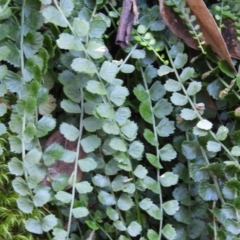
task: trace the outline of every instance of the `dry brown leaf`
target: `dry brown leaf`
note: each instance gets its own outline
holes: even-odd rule
[[[185,41],[187,45],[191,47],[191,48],[198,49],[198,44],[197,42],[189,32],[189,29],[184,22],[179,16],[176,12],[173,11],[172,7],[168,6],[164,4],[165,0],[159,0],[160,10],[160,12],[164,22],[174,34]]]
[[[55,178],[60,174],[64,173],[69,175],[70,177],[73,172],[75,167],[75,162],[71,163],[68,163],[58,160],[56,162],[48,167],[48,175],[41,184],[44,185],[51,186],[51,183],[48,178],[49,177],[53,180]],[[55,132],[47,139],[47,140],[44,147],[44,150],[48,147],[53,143],[57,143],[64,147],[65,149],[73,151],[76,151],[77,145],[77,141],[69,141],[61,134],[59,130]],[[77,182],[81,181],[82,176],[82,172],[78,167],[77,178]],[[80,150],[79,157],[77,158],[82,159],[85,155],[85,154],[81,148]],[[69,185],[66,189],[70,188],[70,186]]]
[[[204,0],[186,0],[188,6],[196,17],[197,21],[200,26],[202,32],[205,39],[206,44],[211,46],[213,49],[219,56],[222,60],[226,60],[233,70],[236,72],[236,70],[233,64],[225,42],[212,15],[211,14],[203,1]]]
[[[139,16],[136,0],[123,0],[122,7],[122,11],[118,28],[116,39],[116,44],[117,44],[124,48],[128,45],[130,40],[132,27],[134,23],[134,22],[138,20],[138,14]]]
[[[222,35],[225,42],[227,46],[228,50],[230,54],[233,58],[240,59],[240,43],[238,39],[237,39],[238,37],[237,30],[233,20],[229,18],[225,19],[224,18],[222,22],[224,26],[221,30]]]
[[[232,62],[231,57],[225,42],[222,36],[214,19],[205,4],[202,0],[185,0],[188,6],[196,17],[197,18],[196,23],[200,25],[200,30],[203,34],[202,41],[205,41],[206,44],[211,46],[213,49],[219,56],[222,60],[226,60],[232,69],[236,72],[236,70]],[[167,6],[164,4],[165,0],[159,0],[161,14],[164,21],[171,31],[186,42],[191,48],[199,49],[198,46],[197,41],[193,39],[189,32],[188,28],[182,19],[174,12],[172,8]]]

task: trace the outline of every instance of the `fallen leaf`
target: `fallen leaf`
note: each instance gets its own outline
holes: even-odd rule
[[[133,25],[135,21],[137,21],[139,13],[138,12],[136,1],[137,0],[123,0],[122,7],[122,11],[118,28],[116,40],[116,44],[117,44],[124,48],[127,47],[128,43],[129,43],[131,34],[132,26]]]
[[[221,30],[222,35],[225,42],[227,46],[228,50],[230,54],[233,58],[240,59],[240,41],[236,38],[238,38],[237,29],[233,20],[229,18],[224,18],[222,21],[222,22],[224,26]]]
[[[63,174],[64,173],[69,175],[69,177],[70,177],[74,170],[75,166],[75,162],[71,163],[68,163],[58,160],[56,162],[48,167],[48,175],[43,181],[41,184],[44,185],[51,186],[51,182],[46,178],[50,176],[51,180],[52,180],[58,176],[59,174]],[[76,151],[77,147],[77,140],[75,141],[70,141],[66,140],[64,136],[61,134],[59,130],[55,132],[47,139],[47,140],[44,147],[44,151],[48,147],[53,143],[58,143],[66,149],[72,151]],[[78,167],[77,176],[77,182],[81,181],[82,176],[82,172]],[[80,150],[78,159],[80,159],[84,158],[85,154],[81,148]],[[65,188],[68,189],[72,186],[69,186]]]
[[[191,11],[197,18],[196,23],[200,26],[200,30],[203,34],[200,41],[205,41],[205,44],[211,46],[221,59],[226,61],[236,74],[236,70],[232,62],[231,57],[225,42],[222,36],[214,19],[205,4],[202,0],[186,0],[186,2]],[[197,41],[193,37],[189,32],[189,29],[186,24],[171,7],[165,5],[165,0],[159,0],[160,12],[165,23],[175,35],[182,39],[191,47],[195,49],[199,49]],[[237,55],[235,53],[233,57]]]
[[[174,12],[173,8],[164,4],[165,0],[159,0],[160,10],[160,12],[164,22],[174,34],[185,41],[187,45],[191,47],[192,48],[197,49],[199,50],[197,41],[193,38],[193,36],[189,33],[189,29],[183,20],[179,17],[178,13]]]
[[[206,44],[211,46],[213,49],[219,56],[222,60],[226,60],[231,67],[234,71],[235,72],[237,72],[232,62],[231,57],[228,51],[228,49],[224,40],[213,17],[209,11],[205,4],[202,0],[186,0],[187,4],[197,19],[197,22],[200,26],[201,32],[202,32],[205,39]]]

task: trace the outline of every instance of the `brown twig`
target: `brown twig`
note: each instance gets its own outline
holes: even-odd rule
[[[116,44],[117,44],[124,48],[128,45],[129,41],[130,41],[131,31],[133,24],[137,22],[139,13],[138,12],[137,3],[136,5],[136,0],[123,0],[122,11],[120,18],[120,21],[117,34],[116,40]]]

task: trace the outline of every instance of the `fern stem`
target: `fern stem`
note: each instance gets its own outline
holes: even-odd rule
[[[81,140],[83,132],[83,128],[84,106],[84,93],[82,89],[83,88],[80,88],[81,94],[81,111],[79,123],[79,135],[77,145],[76,156],[74,169],[73,176],[72,194],[71,204],[70,206],[68,223],[67,234],[67,240],[70,234],[71,222],[72,222],[73,210],[74,202],[75,198],[76,188],[77,174],[79,170],[78,169],[78,164],[79,156],[81,145]]]
[[[219,22],[219,30],[221,33],[222,26],[221,28],[223,17],[223,0],[221,2],[221,16]]]
[[[191,193],[191,185],[190,184],[192,183],[187,183],[188,191],[190,193]],[[190,216],[191,212],[191,204],[190,205],[189,203],[187,210],[188,210],[188,213]],[[187,159],[187,166],[189,170],[190,168],[190,161],[191,160]],[[189,141],[189,136],[187,132],[186,133],[186,140]],[[187,231],[189,234],[190,230],[190,226],[188,225],[187,225]],[[190,195],[189,193],[189,197],[188,199],[190,203],[191,203],[191,194]],[[187,174],[190,175],[190,173]]]
[[[214,215],[213,216],[213,224],[214,236],[214,240],[218,240],[217,235],[217,228],[216,221]],[[216,206],[216,201],[214,201],[213,204],[213,208],[217,207]]]
[[[165,49],[167,53],[169,59],[174,70],[175,75],[177,79],[181,85],[182,90],[187,98],[189,103],[196,113],[198,118],[201,120],[203,120],[202,116],[200,114],[196,108],[193,102],[189,96],[186,89],[184,85],[180,79],[180,77],[177,70],[174,66],[173,60],[171,56],[167,47],[165,47]],[[236,162],[238,166],[240,166],[238,160],[233,156],[232,155],[228,149],[223,143],[218,140],[215,134],[210,129],[209,132],[216,142],[218,142],[225,151],[229,157],[231,159]]]
[[[3,12],[8,6],[11,1],[12,0],[8,0],[5,4],[3,8],[2,9]],[[24,1],[22,5],[25,5],[25,1]]]
[[[48,232],[46,232],[46,234],[48,238],[48,240],[51,240],[52,239],[50,233]]]
[[[122,222],[123,222],[124,226],[126,226],[126,222],[122,215],[120,210],[117,205],[115,207],[117,212],[119,213],[119,217]],[[111,187],[111,194],[113,195],[115,200],[117,199]],[[125,232],[128,237],[131,238],[131,237],[128,232],[126,228]]]
[[[117,29],[117,27],[115,23],[111,17],[111,21],[113,25],[114,29]],[[110,12],[108,8],[107,8],[105,4],[104,8],[108,14],[109,17],[109,12]],[[109,3],[110,6],[113,7],[111,5],[113,4]],[[119,13],[117,11],[117,13],[119,17]],[[115,9],[114,8],[114,10],[115,10]]]
[[[121,64],[119,68],[120,71],[123,66],[128,60],[131,56],[134,50],[137,48],[138,44],[135,44],[132,48],[131,50],[125,58]]]
[[[155,140],[157,142],[156,147],[155,149],[157,158],[160,163],[160,154],[158,136],[156,128],[156,124],[157,126],[154,115],[155,114],[152,114],[152,123]],[[160,191],[159,192],[159,204],[160,208],[161,216],[163,216],[163,211],[162,204],[163,206],[162,191],[160,181],[160,170],[158,167],[156,172],[157,178],[157,183],[158,181]],[[142,67],[141,68],[141,73],[143,80],[144,86],[149,98],[148,100],[150,104],[151,112],[153,113],[153,108],[152,103],[150,96],[150,93],[148,88],[147,81],[146,81]],[[158,239],[160,240],[162,235],[163,220],[160,220],[159,225]]]
[[[190,26],[191,31],[193,32],[195,37],[193,38],[197,40],[198,44],[198,46],[203,54],[207,54],[206,53],[202,46],[203,45],[199,37],[199,35],[196,31],[190,19],[188,14],[185,14],[184,9],[180,8],[182,9],[179,9],[183,15],[185,19]]]
[[[20,51],[21,67],[21,71],[23,77],[24,67],[24,60],[23,45],[24,35],[23,31],[24,19],[24,9],[26,2],[26,0],[23,0],[22,6],[21,17],[21,28],[20,43]]]
[[[23,47],[24,35],[23,31],[24,21],[24,15],[26,0],[23,0],[22,6],[21,17],[21,27],[20,44],[20,52],[21,66],[21,70],[22,76],[23,78],[24,68],[24,56]],[[24,134],[26,122],[26,116],[25,111],[22,117],[22,137],[21,141],[22,161],[24,162],[25,160],[26,152],[24,138]],[[27,182],[28,176],[28,174],[26,169],[24,166],[24,175]],[[24,83],[24,80],[23,81]]]
[[[209,171],[211,177],[214,183],[219,199],[220,199],[222,204],[225,204],[225,201],[223,197],[218,183],[216,177],[213,173],[212,171]],[[210,165],[208,158],[204,149],[200,146],[201,151],[204,159],[208,166]]]
[[[80,39],[79,38],[78,35],[77,35],[72,26],[66,17],[64,13],[59,5],[57,0],[53,0],[56,7],[61,14],[62,16],[65,20],[67,24],[67,25],[76,38]],[[83,46],[83,51],[86,56],[88,56],[89,59],[89,55],[88,55],[86,50]]]
[[[109,238],[107,239],[113,240],[111,236],[105,231],[103,227],[101,227],[101,225],[97,223],[97,227],[98,225],[99,229],[101,229],[101,231]],[[93,220],[94,218],[90,215]]]
[[[143,221],[141,215],[141,213],[139,205],[139,196],[137,191],[135,191],[134,194],[135,207],[137,215],[138,222],[142,224],[140,225],[143,225]],[[135,177],[133,173],[133,172],[130,172],[130,176],[133,180],[133,182],[137,182],[135,181]]]

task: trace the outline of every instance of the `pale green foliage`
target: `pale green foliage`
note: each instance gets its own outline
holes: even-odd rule
[[[29,214],[24,220],[26,230],[38,239],[60,240],[99,239],[111,239],[128,240],[132,238],[143,240],[168,239],[236,239],[240,236],[238,213],[240,199],[239,168],[240,145],[237,102],[240,98],[238,94],[239,78],[211,53],[206,57],[186,50],[182,41],[168,31],[163,31],[166,27],[159,14],[159,7],[148,1],[137,1],[140,14],[138,26],[133,26],[129,45],[122,50],[113,42],[121,8],[120,2],[99,0],[95,1],[49,0],[33,1],[27,0],[22,2],[12,1],[0,6],[0,41],[0,98],[0,156],[6,158],[9,171],[14,178],[10,183],[18,196],[16,203],[20,213]],[[198,34],[195,16],[190,13],[184,0],[165,0],[167,4],[183,17],[190,30]],[[220,8],[225,17],[240,10],[239,5],[233,6],[232,1],[222,1],[231,5],[233,10]],[[6,209],[0,209],[0,218],[3,211],[6,216]],[[58,129],[58,135],[49,136]],[[5,157],[7,151],[14,155]]]

